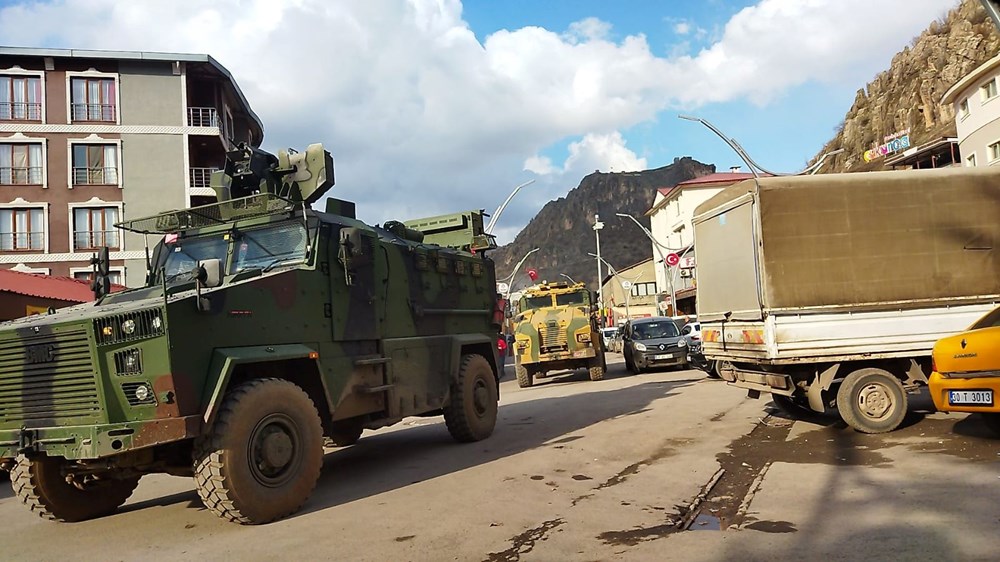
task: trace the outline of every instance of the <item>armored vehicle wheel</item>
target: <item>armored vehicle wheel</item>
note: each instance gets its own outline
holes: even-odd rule
[[[311,494],[319,477],[323,458],[323,435],[320,419],[314,404],[305,392],[289,381],[278,379],[257,379],[241,384],[227,394],[210,432],[196,440],[194,451],[194,474],[199,495],[207,508],[224,519],[243,524],[262,524],[295,513]]]
[[[67,481],[62,471],[65,461],[57,458],[43,457],[31,459],[19,455],[10,474],[11,483],[15,494],[31,511],[46,519],[67,522],[81,521],[110,514],[123,504],[132,494],[139,482],[139,476],[121,479],[99,478],[77,485]]]
[[[353,445],[359,440],[364,428],[360,419],[349,419],[335,422],[327,437],[326,444],[338,447]]]
[[[515,364],[515,371],[519,387],[522,388],[527,388],[533,385],[534,374],[532,370],[520,364]]]
[[[903,420],[907,411],[907,397],[900,381],[889,372],[875,368],[864,368],[850,373],[841,385],[837,393],[837,409],[842,419],[855,430],[865,433],[882,433],[894,430]]]
[[[488,361],[482,355],[470,354],[463,356],[457,380],[452,382],[449,403],[443,408],[446,425],[453,438],[461,442],[470,442],[482,440],[491,435],[496,422],[498,409],[498,394],[496,378]]]
[[[603,380],[606,370],[606,365],[603,353],[598,357],[593,358],[588,366],[589,376],[592,381],[598,381]]]

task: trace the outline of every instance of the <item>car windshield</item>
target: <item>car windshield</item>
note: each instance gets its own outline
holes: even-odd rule
[[[633,339],[640,340],[674,337],[679,335],[676,325],[671,321],[659,321],[637,324],[633,325]]]
[[[535,309],[552,306],[551,296],[545,295],[543,296],[527,297],[521,298],[521,311],[533,310]]]
[[[571,305],[584,305],[588,303],[587,293],[583,292],[575,292],[577,293],[561,294],[556,295],[556,306]]]
[[[996,327],[1000,327],[1000,306],[986,315],[974,324],[970,329],[978,329]]]

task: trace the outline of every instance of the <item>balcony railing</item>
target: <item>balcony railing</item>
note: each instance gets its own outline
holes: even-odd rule
[[[188,126],[197,127],[211,127],[218,128],[219,124],[218,113],[214,107],[188,107]]]
[[[116,107],[112,104],[100,104],[74,103],[71,105],[72,121],[85,121],[116,122]]]
[[[114,167],[92,168],[83,168],[73,167],[73,185],[118,185],[118,170]]]
[[[43,250],[44,246],[44,232],[20,232],[6,233],[0,232],[0,251],[7,250],[7,251],[20,250]]]
[[[104,231],[80,231],[74,232],[74,250],[92,250],[107,246],[111,249],[119,249],[119,232],[116,230],[108,230]]]
[[[5,185],[40,185],[42,182],[42,167],[0,167],[0,184]]]
[[[196,188],[205,188],[210,187],[211,174],[219,169],[217,168],[192,167],[190,170],[190,186]]]
[[[2,102],[0,105],[0,120],[16,120],[41,121],[41,103],[17,102]]]

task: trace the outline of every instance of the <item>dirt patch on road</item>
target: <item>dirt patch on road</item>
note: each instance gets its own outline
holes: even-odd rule
[[[510,539],[512,546],[504,551],[489,554],[488,558],[483,562],[514,562],[519,561],[522,554],[526,554],[532,551],[537,542],[545,540],[547,535],[551,530],[565,523],[563,519],[555,519],[547,521],[536,527],[527,530],[515,536]]]

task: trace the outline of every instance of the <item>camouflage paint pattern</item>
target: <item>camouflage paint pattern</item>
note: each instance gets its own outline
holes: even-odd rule
[[[155,225],[169,225],[167,237],[154,250],[154,264],[162,264],[175,245],[205,238],[225,241],[220,257],[225,274],[221,286],[198,289],[194,281],[168,283],[154,273],[145,287],[108,295],[99,301],[0,324],[0,462],[8,462],[19,454],[59,456],[71,460],[108,458],[118,466],[132,466],[144,472],[175,471],[191,467],[171,467],[174,451],[208,429],[228,387],[241,381],[262,376],[280,376],[300,385],[316,403],[326,429],[346,418],[372,429],[394,423],[406,416],[436,412],[446,403],[463,354],[481,353],[498,373],[496,343],[503,313],[497,314],[494,264],[485,254],[412,241],[346,216],[310,210],[303,202],[279,203],[266,194],[132,221],[124,226],[157,232]],[[242,256],[239,235],[301,225],[309,247],[303,260],[236,271],[233,266]],[[301,161],[322,166],[331,162],[312,147]],[[290,190],[311,199],[316,197],[315,182],[307,189]],[[345,202],[330,200],[329,209],[342,209]]]
[[[514,352],[520,365],[533,366],[536,371],[579,368],[588,366],[590,360],[602,354],[601,341],[592,310],[589,292],[583,283],[571,284],[564,282],[543,283],[526,290],[519,303],[519,312],[514,318]],[[536,308],[529,308],[529,302],[540,302],[548,299],[548,305]],[[582,304],[558,304],[561,297],[566,300],[582,301]]]

